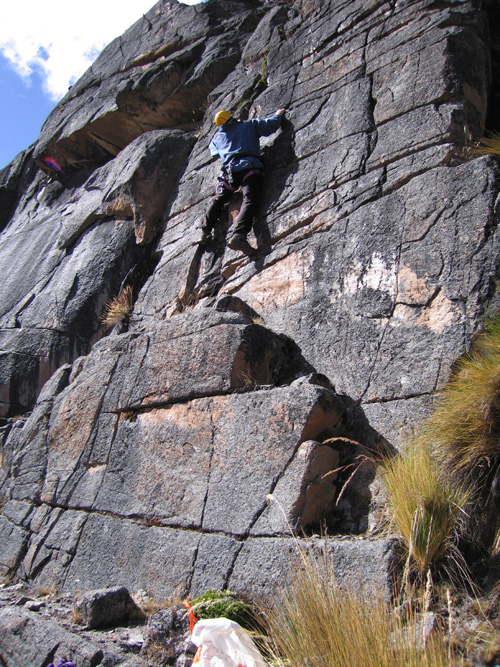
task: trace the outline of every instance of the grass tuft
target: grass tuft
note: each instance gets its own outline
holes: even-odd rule
[[[100,318],[103,323],[106,327],[112,327],[129,315],[132,309],[133,301],[133,294],[131,286],[127,286],[122,289],[118,295],[107,303]]]
[[[494,155],[500,156],[500,133],[493,132],[488,136],[486,136],[480,139],[480,140],[474,148],[473,152],[475,156]]]
[[[488,323],[476,342],[476,350],[461,360],[445,388],[438,404],[420,432],[419,437],[429,443],[442,478],[450,485],[468,489],[471,519],[468,523],[468,536],[487,542],[485,546],[491,546],[496,526],[496,509],[500,479],[500,317]]]
[[[392,458],[383,459],[382,464],[383,472],[382,479],[388,491],[391,523],[396,527],[406,546],[409,562],[413,569],[417,569],[422,582],[425,572],[452,551],[457,535],[463,508],[468,500],[467,492],[441,479],[439,475],[426,443],[416,439],[410,442],[402,453]]]
[[[293,566],[290,581],[264,609],[263,614],[270,635],[263,640],[267,645],[273,664],[282,667],[302,667],[306,665],[317,667],[351,667],[359,662],[365,667],[436,667],[462,664],[451,653],[446,644],[444,632],[436,628],[427,636],[423,631],[423,618],[410,609],[397,608],[377,596],[342,590],[337,583],[330,563],[326,557],[317,559],[303,553],[300,565]]]
[[[484,331],[475,339],[473,351],[459,361],[429,418],[425,421],[400,455],[382,460],[383,479],[388,490],[391,517],[407,547],[409,562],[421,575],[445,556],[453,556],[461,577],[469,577],[455,546],[459,534],[492,550],[497,556],[500,546],[498,511],[500,495],[500,316],[486,322]]]

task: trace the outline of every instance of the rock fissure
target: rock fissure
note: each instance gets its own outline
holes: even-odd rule
[[[423,393],[414,393],[408,392],[403,395],[399,396],[386,396],[388,397],[381,396],[373,399],[367,398],[359,402],[359,406],[368,405],[379,404],[396,403],[398,402],[435,396],[436,390],[436,384],[429,392]],[[436,382],[439,380],[437,378]]]
[[[39,509],[47,509],[47,511],[60,511],[59,515],[54,518],[47,529],[36,542],[30,556],[30,561],[35,561],[38,554],[43,548],[47,549],[45,542],[49,539],[51,532],[57,530],[57,522],[62,520],[63,513],[68,511],[82,515],[82,522],[78,529],[75,546],[71,548],[71,553],[64,549],[64,545],[56,546],[51,546],[49,550],[63,552],[73,557],[77,550],[78,544],[82,539],[86,523],[92,515],[104,517],[147,527],[151,527],[191,534],[197,536],[213,536],[228,537],[240,544],[244,544],[250,534],[243,535],[229,531],[218,530],[201,526],[197,527],[188,527],[184,525],[143,515],[133,514],[128,515],[90,507],[70,506],[57,504],[44,501],[35,506]],[[37,564],[37,571],[41,571],[50,559],[50,555],[41,563]],[[38,533],[32,533],[37,537]]]
[[[216,447],[215,440],[215,426],[212,415],[210,415],[211,442],[210,449],[210,453],[208,463],[208,471],[206,489],[205,498],[204,496],[202,511],[200,521],[200,525],[203,529],[204,522],[204,518],[210,486],[210,482],[212,470],[212,462],[214,457],[215,445]]]
[[[78,551],[79,544],[85,529],[85,525],[88,518],[88,515],[83,518],[81,525],[78,527],[81,528],[77,532],[74,544],[71,547],[70,551],[65,551],[65,554],[69,554],[69,559],[67,563],[64,564],[67,569],[75,555]],[[64,575],[63,581],[66,582],[66,577]]]
[[[143,413],[161,409],[168,409],[173,406],[188,404],[195,400],[230,396],[236,394],[241,394],[259,391],[266,391],[273,388],[273,385],[256,385],[249,382],[247,386],[231,388],[225,391],[201,392],[194,391],[188,395],[173,398],[170,400],[160,400],[156,401],[145,394],[142,400],[146,402],[142,405],[128,404],[109,412],[109,414],[120,415],[125,416],[132,412],[134,416]]]

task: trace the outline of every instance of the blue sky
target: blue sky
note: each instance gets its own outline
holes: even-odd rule
[[[8,60],[0,53],[0,119],[0,169],[7,165],[20,151],[25,149],[36,140],[43,122],[55,104],[42,89],[43,81],[42,76],[35,72],[27,82],[18,74],[14,70]]]
[[[36,140],[43,122],[70,85],[77,80],[105,45],[121,34],[155,4],[155,0],[89,0],[77,3],[66,0],[25,0],[19,3],[3,0],[0,10],[0,170],[14,159],[16,155]],[[197,4],[200,0],[184,0],[184,4]]]

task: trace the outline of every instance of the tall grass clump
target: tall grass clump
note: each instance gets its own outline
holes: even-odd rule
[[[500,317],[496,316],[487,323],[483,332],[476,338],[473,351],[459,360],[432,413],[396,458],[382,458],[383,480],[388,490],[391,521],[401,536],[407,548],[409,562],[421,575],[442,559],[455,556],[458,566],[459,555],[454,546],[459,535],[489,548],[497,540],[496,551],[500,545],[498,513],[500,509]]]
[[[462,664],[451,652],[446,643],[444,633],[437,629],[425,638],[418,617],[408,609],[396,608],[387,601],[371,595],[344,590],[337,584],[331,565],[326,557],[315,558],[302,552],[300,563],[292,566],[289,583],[281,589],[268,605],[264,605],[263,615],[269,634],[267,641],[273,664],[279,667],[351,667],[356,664],[361,664],[365,667],[441,667]]]
[[[420,431],[419,438],[429,444],[440,472],[440,477],[455,487],[467,488],[470,500],[468,512],[471,518],[468,524],[468,530],[471,535],[491,542],[497,523],[490,520],[498,513],[500,496],[500,318],[497,317],[486,325],[485,330],[476,341],[476,349],[460,361],[443,392],[441,398],[433,412]]]
[[[391,524],[395,527],[403,541],[407,551],[409,569],[418,571],[422,583],[426,572],[445,557],[453,552],[464,507],[468,499],[467,492],[441,478],[428,446],[423,440],[415,439],[410,441],[405,450],[392,458],[384,458],[382,462],[383,473],[382,479],[388,491],[388,501]]]

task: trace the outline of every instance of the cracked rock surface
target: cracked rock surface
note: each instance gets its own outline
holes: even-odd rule
[[[228,586],[237,592],[260,595],[280,586],[295,545],[291,532],[305,533],[307,548],[328,550],[342,581],[388,591],[395,557],[394,542],[375,535],[373,515],[381,503],[374,465],[367,459],[346,487],[354,462],[383,443],[396,448],[429,411],[458,357],[466,352],[486,313],[498,305],[498,165],[494,158],[467,159],[467,143],[481,137],[496,99],[490,96],[490,72],[496,70],[488,24],[492,9],[480,0],[343,1],[215,0],[191,7],[162,0],[120,38],[111,43],[48,117],[37,142],[0,173],[0,260],[5,272],[0,288],[0,499],[0,573],[39,584],[51,583],[68,592],[122,585],[168,597],[175,589],[186,595]],[[288,109],[280,132],[262,141],[266,175],[262,205],[250,240],[259,250],[252,260],[225,246],[236,210],[237,194],[208,247],[199,246],[200,225],[220,166],[208,154],[215,112],[223,107],[242,117],[267,116],[282,106]],[[106,303],[126,286],[133,288],[132,312],[112,330],[105,330],[99,321]],[[56,177],[42,162],[47,155],[58,161],[66,175]],[[317,538],[325,527],[332,538]]]

